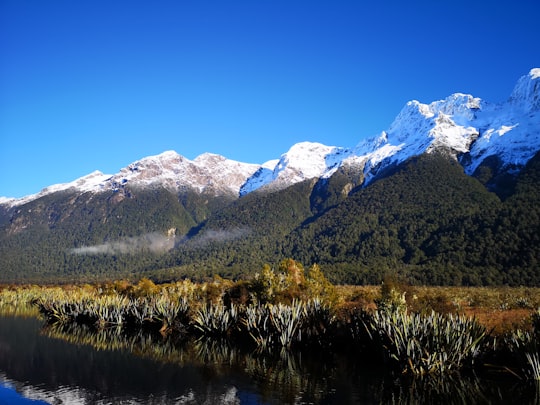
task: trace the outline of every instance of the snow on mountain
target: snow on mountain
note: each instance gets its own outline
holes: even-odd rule
[[[147,157],[131,164],[110,179],[112,188],[119,188],[127,184],[139,186],[147,186],[158,185],[174,191],[189,188],[218,195],[223,194],[231,194],[238,197],[240,188],[247,178],[253,174],[261,166],[254,164],[237,162],[216,154],[206,153],[199,156],[192,161],[173,151],[168,151],[159,155]]]
[[[274,169],[278,164],[280,160],[276,158],[275,160],[271,160],[265,163],[251,176],[247,180],[240,189],[239,195],[242,196],[260,188],[261,187],[272,182],[274,178]]]
[[[540,150],[540,68],[535,68],[519,79],[508,100],[500,104],[491,104],[471,95],[456,93],[444,99],[426,105],[415,100],[407,103],[387,130],[373,138],[362,141],[354,148],[349,149],[310,142],[302,142],[294,145],[278,159],[269,161],[262,165],[237,162],[219,155],[207,153],[199,156],[192,161],[173,151],[168,151],[159,155],[147,157],[131,164],[113,176],[95,172],[69,183],[47,187],[39,193],[18,199],[0,198],[0,204],[7,206],[20,205],[51,193],[66,190],[74,190],[79,192],[117,190],[127,185],[134,187],[162,186],[174,191],[192,189],[216,195],[242,196],[258,189],[279,190],[306,179],[330,177],[340,167],[346,165],[364,173],[365,185],[373,180],[382,169],[423,153],[441,151],[461,161],[467,174],[472,174],[485,159],[492,156],[497,156],[503,170],[518,170]]]
[[[526,111],[538,111],[540,108],[540,80],[540,68],[535,68],[530,70],[529,74],[521,77],[518,81],[510,97],[509,102],[511,104],[517,108]]]
[[[40,192],[17,199],[13,198],[4,198],[0,199],[0,204],[4,204],[12,206],[22,205],[42,197],[53,193],[71,190],[76,190],[82,193],[89,191],[100,191],[105,189],[105,182],[112,177],[111,175],[105,174],[99,171],[94,171],[94,172],[68,183],[57,184],[49,186],[41,190]]]
[[[242,187],[240,191],[240,195],[244,195],[260,188],[266,186],[273,190],[282,189],[299,182],[309,179],[322,177],[327,172],[333,170],[340,165],[344,158],[350,153],[347,149],[310,142],[301,142],[292,146],[287,153],[283,154],[272,169],[268,163],[259,169]],[[275,161],[268,162],[274,164]]]
[[[479,131],[469,124],[475,117],[476,112],[480,107],[481,101],[469,95],[456,93],[443,100],[434,102],[430,104],[423,104],[417,101],[409,101],[398,115],[388,130],[371,142],[365,142],[357,146],[354,153],[358,156],[364,156],[366,160],[365,173],[368,179],[374,176],[381,167],[402,162],[410,157],[434,150],[444,149],[453,154],[466,153]]]
[[[354,154],[365,161],[364,172],[368,183],[383,168],[389,165],[401,162],[412,156],[443,150],[456,158],[465,154],[471,154],[468,163],[463,163],[467,173],[472,174],[485,158],[495,155],[500,159],[503,168],[522,166],[540,150],[540,69],[532,69],[529,74],[520,78],[507,102],[500,104],[490,104],[470,95],[456,93],[445,99],[428,104],[423,104],[417,101],[408,102],[391,125],[389,129],[376,138],[363,142],[356,147]]]
[[[0,197],[0,205],[8,205],[17,200],[18,199],[6,197]]]
[[[131,164],[114,175],[107,175],[97,171],[69,183],[53,185],[46,188],[35,194],[18,199],[13,199],[2,197],[0,204],[11,206],[22,205],[49,194],[68,190],[80,193],[90,192],[100,192],[110,190],[117,191],[128,185],[134,187],[145,187],[160,186],[175,192],[184,189],[192,189],[217,195],[227,195],[238,196],[241,185],[260,167],[260,165],[237,162],[215,154],[206,153],[197,157],[192,161],[173,151],[166,151],[161,154],[144,158]]]
[[[485,158],[495,155],[500,159],[503,167],[518,168],[522,166],[540,150],[540,68],[530,70],[529,75],[523,76],[516,85],[508,101],[501,105],[489,105],[478,114],[477,124],[480,135],[470,149],[471,163],[465,166],[466,172],[471,175]]]

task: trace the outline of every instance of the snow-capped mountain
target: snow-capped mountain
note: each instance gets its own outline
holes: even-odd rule
[[[150,187],[157,186],[165,188],[173,192],[188,189],[213,195],[230,195],[237,198],[240,188],[247,179],[259,169],[260,165],[237,162],[216,154],[206,153],[190,160],[173,151],[167,151],[157,155],[147,157],[137,161],[120,170],[116,175],[106,174],[96,171],[72,182],[50,186],[35,194],[18,199],[0,198],[0,204],[11,206],[21,205],[52,193],[64,191],[72,191],[80,193],[91,192],[118,191],[123,189],[127,186],[134,187]]]
[[[496,156],[500,161],[501,169],[514,170],[519,169],[540,150],[540,68],[535,68],[519,80],[507,102],[500,104],[491,104],[471,95],[456,93],[443,100],[425,104],[415,100],[408,102],[388,129],[376,137],[364,141],[351,149],[332,147],[307,142],[294,145],[278,162],[273,170],[269,167],[259,169],[241,189],[241,195],[262,187],[282,188],[297,182],[311,178],[330,177],[340,166],[347,165],[362,171],[368,183],[384,168],[404,161],[414,156],[439,150],[457,159],[466,156],[462,161],[466,173],[472,174],[487,157]]]
[[[268,190],[278,190],[308,179],[329,177],[341,167],[346,166],[363,174],[366,184],[373,180],[382,169],[421,154],[440,151],[461,161],[467,174],[473,174],[486,158],[496,156],[501,170],[517,171],[540,150],[540,68],[535,68],[519,79],[508,100],[500,104],[491,104],[471,95],[456,93],[444,99],[427,104],[414,100],[407,103],[387,130],[375,137],[363,141],[353,148],[345,148],[309,142],[295,144],[279,158],[260,165],[237,162],[215,154],[208,153],[201,155],[192,161],[173,151],[168,151],[156,156],[147,157],[131,164],[114,175],[106,175],[97,171],[72,182],[48,187],[36,194],[19,199],[0,198],[0,204],[7,206],[21,205],[51,193],[68,190],[79,192],[100,192],[110,190],[117,191],[127,186],[134,187],[162,186],[174,192],[189,189],[216,195],[242,196],[259,189]]]
[[[238,197],[240,188],[249,176],[258,171],[259,165],[237,162],[216,154],[206,153],[197,157],[192,161],[173,151],[168,151],[158,155],[145,158],[131,164],[109,179],[107,183],[110,188],[117,189],[126,185],[145,186],[159,185],[172,191],[176,191],[188,188],[215,195],[231,194]]]
[[[33,194],[17,199],[12,198],[0,197],[0,204],[15,206],[18,205],[22,205],[50,194],[70,190],[75,190],[81,193],[90,191],[97,192],[106,190],[106,182],[113,176],[101,173],[100,171],[94,171],[94,172],[68,183],[57,184],[49,186],[37,193]]]
[[[350,151],[346,149],[332,146],[328,146],[318,143],[306,142],[302,142],[292,146],[288,152],[282,155],[280,159],[268,162],[261,167],[256,173],[247,180],[240,190],[240,195],[244,195],[265,186],[273,190],[282,189],[307,179],[318,178],[338,167],[346,156],[350,155]]]
[[[536,68],[520,79],[507,102],[500,104],[491,104],[473,96],[459,93],[454,94],[443,100],[425,104],[415,101],[408,102],[388,129],[378,137],[359,144],[353,154],[365,161],[364,172],[368,181],[375,176],[380,169],[391,164],[399,163],[412,156],[437,150],[442,150],[457,158],[468,155],[468,159],[463,159],[462,163],[467,173],[472,174],[487,157],[496,156],[500,161],[502,169],[520,168],[540,150],[540,69]]]

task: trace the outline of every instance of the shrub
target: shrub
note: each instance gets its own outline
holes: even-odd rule
[[[317,298],[328,305],[335,306],[339,301],[339,297],[333,284],[329,282],[317,264],[313,264],[309,269],[306,279],[306,294],[310,299]]]
[[[159,287],[155,285],[155,283],[151,280],[147,278],[142,278],[134,288],[134,295],[138,297],[147,297],[151,296],[155,294],[159,291]]]

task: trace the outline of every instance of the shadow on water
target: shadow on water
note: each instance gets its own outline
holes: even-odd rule
[[[266,353],[218,339],[181,339],[145,330],[130,331],[120,328],[95,329],[91,327],[72,324],[54,324],[45,326],[35,318],[0,317],[0,386],[14,388],[0,391],[0,404],[4,395],[12,395],[14,389],[26,397],[51,403],[102,403],[259,404],[399,404],[432,403],[459,404],[534,403],[539,401],[538,387],[528,385],[518,380],[486,379],[471,375],[449,378],[427,378],[405,379],[388,377],[378,362],[360,353],[343,348],[334,350],[308,349],[293,352],[284,350],[273,353]]]

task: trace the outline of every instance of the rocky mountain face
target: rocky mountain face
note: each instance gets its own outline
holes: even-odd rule
[[[466,233],[474,234],[479,221],[488,233],[501,232],[509,240],[527,235],[519,254],[533,257],[537,254],[526,246],[540,245],[532,240],[539,225],[533,221],[522,221],[517,211],[508,223],[523,223],[527,230],[500,232],[498,214],[480,214],[488,205],[494,213],[504,209],[491,190],[504,199],[530,186],[532,190],[513,198],[530,213],[537,207],[536,192],[537,155],[540,150],[540,69],[534,69],[519,79],[508,101],[493,105],[471,95],[457,93],[426,105],[415,100],[407,103],[386,131],[351,148],[330,146],[309,142],[295,144],[279,158],[260,165],[233,161],[219,155],[206,153],[190,161],[172,150],[136,161],[113,175],[95,172],[66,184],[53,185],[36,194],[17,199],[0,198],[0,264],[6,273],[0,275],[0,279],[23,279],[43,268],[61,274],[110,272],[120,274],[157,268],[194,269],[203,264],[209,273],[270,259],[277,254],[293,255],[300,259],[328,263],[343,271],[358,261],[380,268],[389,264],[376,255],[423,268],[434,260],[441,266],[447,250],[434,246],[441,243],[440,232],[450,234],[463,244],[461,223],[468,223]],[[461,225],[443,229],[432,224],[458,205],[463,206],[460,214],[443,221]],[[422,231],[423,239],[410,230],[420,226],[419,218],[429,218]],[[441,188],[424,193],[429,182],[444,183]],[[387,195],[389,189],[402,191],[392,196]],[[434,215],[431,206],[445,209]],[[460,256],[461,269],[469,262]],[[406,214],[401,211],[404,206],[411,207]],[[481,270],[488,264],[474,264]],[[420,194],[423,201],[413,201]]]

